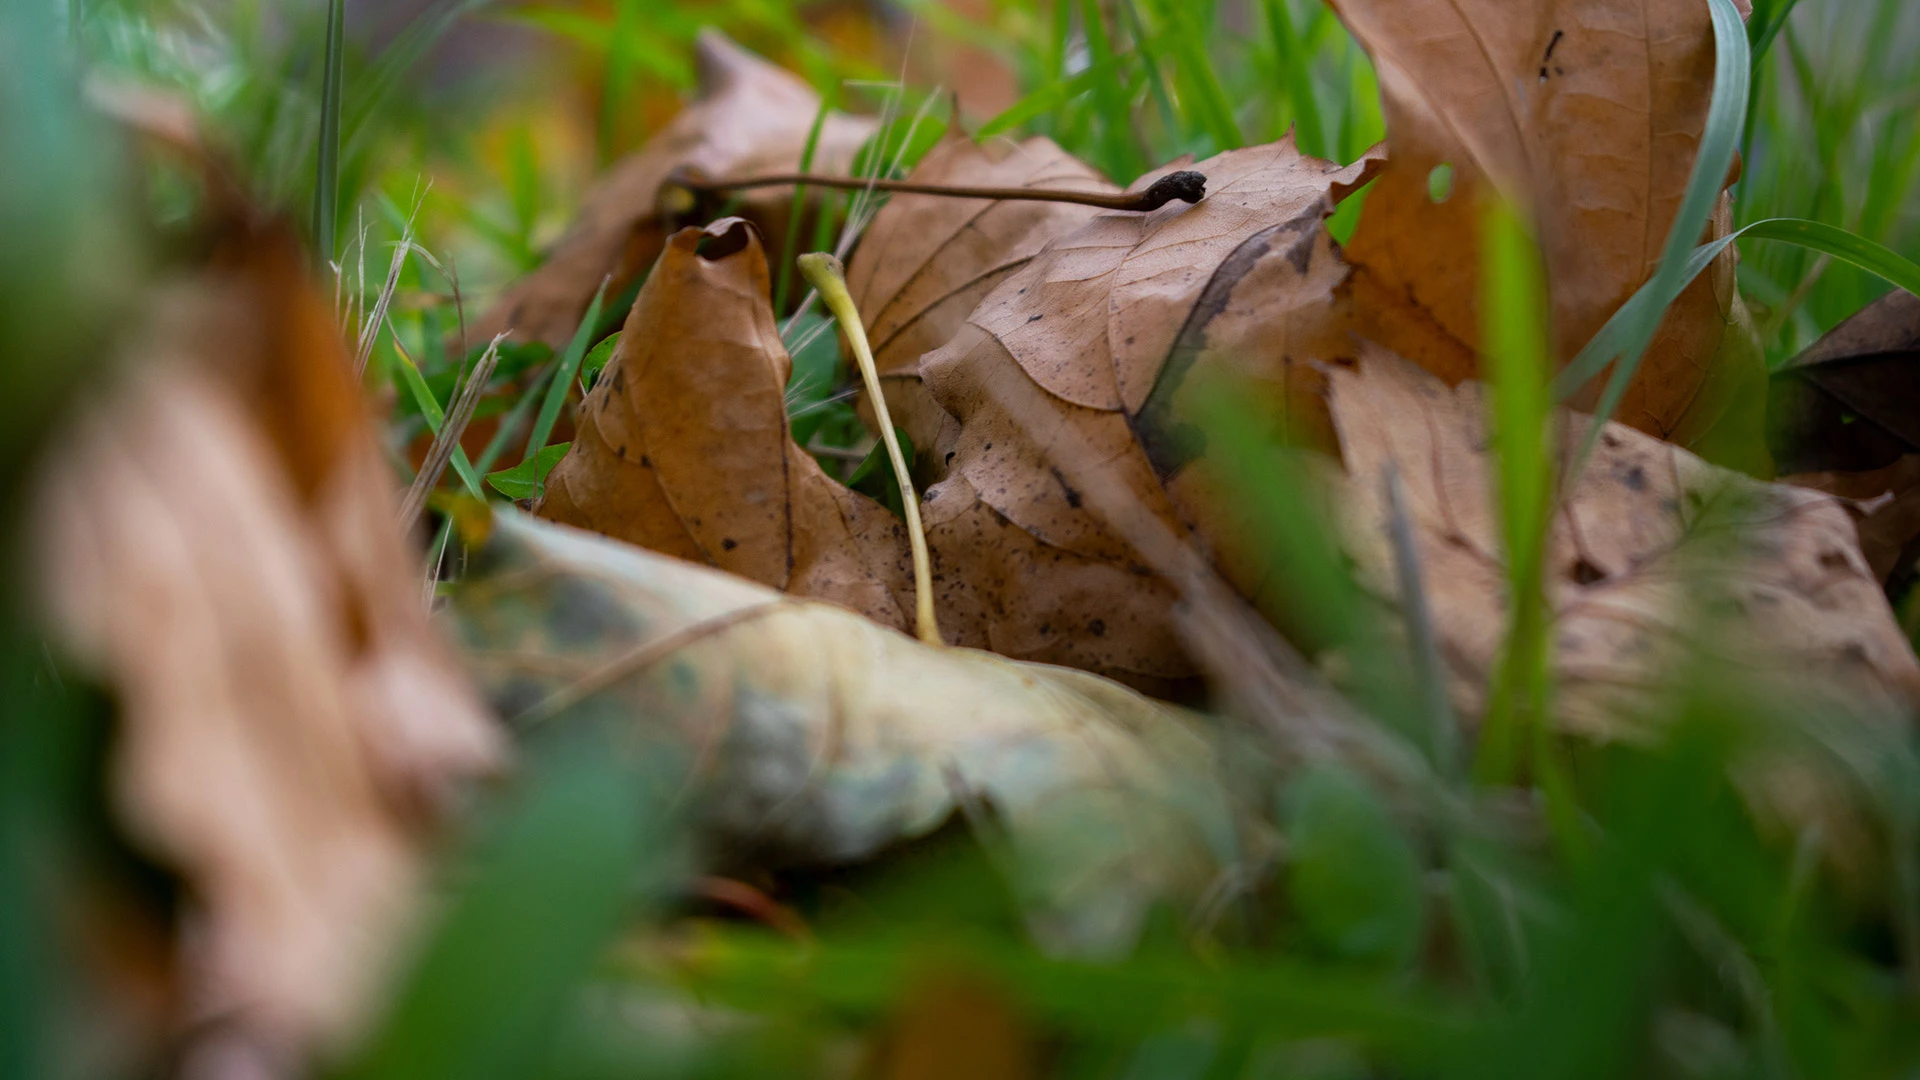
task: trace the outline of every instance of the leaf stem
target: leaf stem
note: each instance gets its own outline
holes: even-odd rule
[[[1145,212],[1155,210],[1176,199],[1197,204],[1205,195],[1206,176],[1188,169],[1167,174],[1142,191],[1117,193],[1014,187],[976,187],[939,185],[896,180],[786,173],[729,179],[715,179],[704,176],[696,170],[684,168],[675,171],[667,185],[668,192],[676,188],[693,193],[733,191],[766,186],[805,185],[851,190],[878,190],[891,192],[962,198],[1064,202],[1126,212]]]
[[[800,256],[797,262],[802,272],[843,327],[855,353],[902,496],[902,503],[911,545],[916,602],[916,634],[923,644],[944,645],[934,608],[930,559],[916,492],[882,392],[876,366],[864,326],[845,283],[844,268],[839,259],[829,253],[817,252]]]

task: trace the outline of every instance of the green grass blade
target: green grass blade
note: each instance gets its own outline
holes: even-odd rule
[[[640,32],[640,5],[638,0],[618,0],[613,30],[608,43],[600,111],[596,136],[596,159],[603,170],[613,161],[617,153],[616,139],[618,123],[633,82],[636,66],[635,45]]]
[[[791,202],[787,229],[783,242],[773,299],[773,310],[777,314],[785,309],[785,302],[789,293],[807,192],[806,185],[796,185]],[[799,163],[799,172],[807,173],[811,171],[822,129],[827,116],[834,106],[833,93],[823,94],[809,131]]]
[[[315,187],[313,198],[311,243],[319,260],[323,265],[333,262],[340,173],[341,120],[344,59],[344,0],[330,0],[327,17],[320,110]]]
[[[1055,113],[1069,101],[1091,90],[1103,80],[1110,78],[1118,63],[1118,58],[1111,56],[1069,77],[1053,80],[1033,90],[981,127],[975,137],[983,140],[1019,127],[1037,118]]]
[[[1744,22],[1731,0],[1709,0],[1717,45],[1715,80],[1706,126],[1687,187],[1664,246],[1659,268],[1650,284],[1655,302],[1636,310],[1634,318],[1626,324],[1620,357],[1595,412],[1598,421],[1590,427],[1576,461],[1583,464],[1605,421],[1611,418],[1631,383],[1668,307],[1686,286],[1682,280],[1694,242],[1704,230],[1726,178],[1744,128],[1751,74],[1750,55]]]
[[[1265,11],[1274,49],[1276,65],[1288,95],[1295,127],[1296,145],[1307,155],[1325,158],[1330,156],[1324,124],[1313,85],[1308,58],[1302,45],[1286,0],[1265,0]]]
[[[1506,784],[1517,778],[1522,751],[1545,724],[1547,671],[1551,629],[1542,576],[1551,503],[1550,414],[1545,279],[1537,248],[1511,207],[1503,204],[1490,213],[1485,246],[1488,256],[1483,288],[1484,332],[1491,374],[1493,440],[1496,445],[1502,531],[1507,564],[1510,618],[1506,647],[1495,680],[1475,765],[1476,777],[1485,783]]]
[[[1790,243],[1846,261],[1916,295],[1920,295],[1920,265],[1881,245],[1828,224],[1798,218],[1778,218],[1757,222],[1691,251],[1678,278],[1679,288],[1684,289],[1729,246],[1741,239],[1770,240]],[[1657,301],[1652,280],[1616,312],[1575,359],[1565,367],[1553,384],[1554,397],[1565,401],[1624,351],[1630,326],[1644,318]]]
[[[520,398],[501,420],[494,435],[475,464],[476,471],[483,475],[489,473],[515,436],[528,421],[537,403],[543,400],[543,388],[547,387],[558,368],[557,362],[549,362],[543,370],[536,375]]]
[[[1113,48],[1099,4],[1094,0],[1081,0],[1081,11],[1083,31],[1093,65],[1106,72],[1106,76],[1095,80],[1093,86],[1100,121],[1103,167],[1112,177],[1124,183],[1145,170],[1145,157],[1133,139],[1131,120],[1132,112],[1127,86],[1116,62],[1120,56]]]
[[[431,433],[438,436],[445,421],[444,410],[407,351],[395,340],[394,351],[402,379],[422,414]],[[471,494],[478,497],[483,495],[479,472],[470,462],[463,448],[455,448],[450,464]]]
[[[585,355],[598,322],[608,283],[602,282],[562,356],[529,438],[522,460],[529,459],[546,446],[577,372]]]

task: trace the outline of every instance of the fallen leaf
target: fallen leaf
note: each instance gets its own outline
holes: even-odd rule
[[[1770,441],[1773,454],[1785,473],[1838,472],[1861,473],[1885,468],[1904,454],[1920,453],[1920,381],[1916,383],[1916,360],[1920,360],[1920,297],[1896,289],[1844,322],[1773,374],[1769,403]]]
[[[1374,60],[1380,81],[1391,155],[1346,253],[1356,269],[1352,293],[1364,333],[1452,383],[1476,374],[1480,327],[1478,251],[1490,201],[1503,196],[1529,209],[1548,270],[1556,357],[1566,362],[1653,273],[1697,155],[1713,86],[1714,42],[1707,5],[1693,0],[1638,0],[1624,5],[1581,0],[1453,0],[1335,0],[1334,8]],[[1721,358],[1723,329],[1734,316],[1734,251],[1732,247],[1674,303],[1620,408],[1619,419],[1652,434],[1684,443],[1703,436],[1765,377],[1753,356]],[[1429,181],[1442,165],[1451,171],[1450,190],[1436,203]],[[1731,209],[1723,196],[1709,236],[1725,235]],[[1592,404],[1598,384],[1576,404]]]
[[[1891,596],[1899,597],[1910,586],[1920,551],[1913,548],[1920,535],[1920,415],[1914,408],[1920,389],[1912,377],[1920,358],[1920,298],[1896,289],[1836,327],[1813,346],[1773,374],[1769,399],[1769,437],[1773,454],[1787,475],[1782,480],[1848,499],[1857,517],[1862,549]]]
[[[1188,911],[1220,871],[1240,858],[1235,812],[1218,775],[1217,736],[1201,718],[1080,671],[1019,663],[976,650],[930,647],[832,605],[800,601],[730,575],[504,510],[445,613],[495,706],[525,727],[575,712],[628,725],[651,762],[670,762],[684,775],[706,873],[743,868],[828,868],[863,861],[963,814],[971,821],[988,812],[1004,831],[1009,869],[1035,936],[1049,949],[1072,955],[1111,955],[1130,947],[1151,907],[1163,903]]]
[[[635,302],[617,348],[581,407],[571,451],[549,474],[539,515],[726,570],[778,589],[840,604],[889,626],[904,626],[912,609],[904,528],[884,507],[834,481],[790,437],[783,396],[792,366],[773,320],[768,265],[757,234],[743,219],[731,218],[675,233]]]
[[[417,575],[396,523],[397,492],[363,413],[349,358],[327,307],[304,277],[304,257],[290,234],[272,229],[230,236],[209,268],[154,297],[149,314],[128,336],[120,381],[89,409],[41,479],[37,559],[40,585],[60,646],[110,688],[120,711],[112,790],[124,828],[189,886],[180,933],[193,1022],[218,1019],[267,1052],[306,1054],[348,1039],[366,1019],[413,910],[426,831],[462,783],[501,766],[506,747],[427,623]]]
[[[1920,669],[1857,545],[1852,522],[1835,499],[1793,486],[1762,483],[1709,465],[1680,448],[1614,422],[1600,434],[1591,460],[1556,515],[1549,541],[1547,595],[1554,610],[1556,709],[1565,731],[1598,738],[1631,736],[1633,719],[1687,662],[1691,647],[1709,647],[1758,681],[1784,672],[1794,689],[1833,688],[1887,715],[1902,715],[1920,700]],[[1466,715],[1478,715],[1506,630],[1506,586],[1481,384],[1469,382],[1450,390],[1440,380],[1376,346],[1369,346],[1357,369],[1333,372],[1331,406],[1349,476],[1345,536],[1364,585],[1387,599],[1398,594],[1382,477],[1392,465],[1405,482],[1407,513],[1423,569],[1433,623],[1456,703]],[[1571,446],[1584,437],[1585,417],[1565,412]]]
[[[952,198],[896,193],[866,229],[848,268],[848,286],[865,324],[893,417],[918,447],[935,447],[946,415],[919,386],[919,357],[947,343],[982,298],[1007,276],[1025,265],[1050,241],[1080,226],[1101,212],[1094,208],[1066,203]],[[1037,136],[1017,144],[999,141],[980,145],[957,128],[921,160],[907,179],[917,183],[986,187],[1012,187],[1111,192],[1119,189],[1047,138]]]
[[[575,223],[541,267],[510,287],[466,334],[468,342],[484,342],[509,330],[516,339],[542,341],[558,350],[569,341],[597,288],[610,277],[608,296],[621,297],[656,259],[671,228],[660,216],[658,202],[661,186],[675,168],[690,167],[717,178],[796,171],[821,101],[802,80],[740,48],[718,30],[703,29],[695,45],[699,84],[695,99],[635,153],[620,161],[589,193]],[[876,126],[872,120],[830,111],[822,125],[811,166],[818,173],[843,172]],[[742,210],[776,241],[784,234],[792,200],[792,188],[758,188],[742,197]]]
[[[1121,598],[1152,579],[1144,561],[1103,510],[1088,506],[1078,468],[1097,468],[1137,499],[1138,507],[1183,535],[1214,513],[1182,471],[1205,448],[1179,422],[1182,395],[1197,369],[1232,371],[1257,388],[1276,419],[1316,399],[1322,376],[1308,362],[1331,359],[1354,348],[1334,294],[1347,273],[1322,225],[1338,199],[1365,182],[1379,160],[1372,156],[1345,168],[1303,156],[1287,141],[1224,153],[1194,167],[1208,177],[1208,196],[1196,205],[1171,205],[1147,214],[1103,213],[1048,247],[986,298],[950,342],[922,359],[921,373],[934,397],[960,424],[947,479],[927,492],[929,528],[936,532],[965,513],[976,499],[1015,530],[997,529],[983,518],[970,549],[946,549],[946,574],[974,580],[1006,577],[1006,564],[1068,560]],[[1061,618],[1025,618],[1019,633],[1105,636],[1101,648],[1114,656],[1096,669],[1126,668],[1168,679],[1193,673],[1164,608],[1142,599],[1119,626],[1077,597]],[[1228,564],[1227,577],[1246,593],[1261,575],[1261,567]],[[1023,599],[1007,594],[996,602],[1009,609]]]

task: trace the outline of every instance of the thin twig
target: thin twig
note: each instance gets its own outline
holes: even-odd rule
[[[752,188],[801,184],[845,190],[871,190],[958,198],[1063,202],[1125,212],[1150,212],[1176,200],[1197,204],[1205,195],[1205,175],[1188,169],[1166,175],[1142,191],[1114,193],[1043,188],[954,186],[875,178],[841,177],[799,173],[782,173],[743,178],[712,179],[688,167],[673,172],[668,184],[698,193],[732,192]]]

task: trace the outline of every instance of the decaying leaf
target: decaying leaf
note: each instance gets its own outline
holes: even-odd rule
[[[1208,177],[1208,196],[1195,206],[1172,205],[1145,215],[1102,214],[1048,247],[989,294],[950,342],[922,359],[921,372],[933,396],[960,424],[947,479],[927,492],[930,527],[936,531],[970,513],[976,499],[1014,530],[980,526],[971,552],[946,555],[945,574],[990,580],[1008,576],[1008,564],[1068,561],[1080,566],[1080,580],[1122,596],[1139,591],[1149,578],[1142,560],[1104,514],[1086,505],[1074,469],[1098,468],[1137,497],[1138,507],[1183,534],[1212,513],[1180,474],[1201,448],[1179,424],[1181,395],[1195,369],[1218,365],[1260,388],[1274,417],[1315,399],[1321,376],[1309,363],[1351,354],[1353,346],[1334,294],[1347,273],[1322,225],[1336,202],[1367,179],[1379,160],[1372,156],[1345,168],[1301,155],[1290,141],[1227,152],[1194,167]],[[1021,620],[1025,635],[1100,636],[1129,669],[1168,677],[1189,670],[1163,608],[1145,605],[1117,624],[1092,596],[1075,596],[1052,617]],[[1223,567],[1243,591],[1260,574],[1257,565]],[[1010,595],[997,600],[1005,609],[1033,603]]]
[[[1760,483],[1706,464],[1686,451],[1618,424],[1609,424],[1553,523],[1548,556],[1548,598],[1555,611],[1556,706],[1566,731],[1616,738],[1699,647],[1744,666],[1758,680],[1784,675],[1798,688],[1829,685],[1886,714],[1902,714],[1920,699],[1920,670],[1857,544],[1852,523],[1835,499],[1792,486]],[[1449,389],[1438,379],[1377,347],[1370,347],[1356,370],[1333,373],[1331,406],[1351,480],[1346,497],[1348,543],[1367,587],[1384,597],[1397,593],[1382,476],[1388,465],[1398,467],[1424,573],[1435,630],[1458,705],[1475,716],[1506,631],[1505,572],[1480,383]],[[1573,446],[1584,436],[1585,417],[1565,413]]]
[[[658,256],[670,228],[657,212],[661,186],[675,168],[690,167],[719,178],[796,171],[821,101],[802,80],[744,50],[711,27],[700,34],[695,48],[699,83],[696,99],[637,151],[616,165],[589,193],[575,223],[541,267],[509,288],[467,334],[468,340],[483,342],[502,332],[561,348],[572,336],[595,291],[610,277],[609,296],[621,297]],[[874,128],[873,121],[832,111],[824,119],[812,163],[815,172],[844,172]],[[763,188],[747,194],[741,210],[777,241],[786,227],[792,188]]]
[[[1909,582],[1920,553],[1913,548],[1920,535],[1920,418],[1913,407],[1920,395],[1915,375],[1920,357],[1920,297],[1896,289],[1840,325],[1773,375],[1768,403],[1770,447],[1788,481],[1854,501],[1863,551],[1891,594],[1898,595]]]
[[[1697,154],[1713,86],[1714,44],[1708,5],[1692,0],[1636,0],[1626,4],[1567,0],[1336,0],[1334,7],[1372,57],[1379,73],[1391,155],[1349,248],[1357,313],[1368,335],[1452,383],[1476,373],[1480,326],[1478,252],[1489,202],[1502,195],[1529,209],[1548,269],[1556,357],[1569,360],[1654,271]],[[1735,316],[1732,247],[1676,301],[1619,410],[1619,419],[1649,433],[1686,443],[1703,434],[1765,377],[1755,357],[1717,363],[1725,325]],[[1724,196],[1710,233],[1723,236],[1730,212]]]
[[[878,503],[835,482],[790,437],[783,398],[791,367],[771,312],[768,264],[756,233],[743,219],[732,218],[674,234],[635,303],[613,357],[583,404],[571,450],[549,475],[540,515],[725,570],[795,594],[838,603],[888,626],[905,626],[912,607],[905,538],[900,522]]]
[[[504,744],[428,626],[416,576],[396,523],[397,493],[364,416],[349,359],[326,305],[307,283],[292,236],[274,232],[233,238],[212,268],[154,297],[151,313],[127,340],[123,381],[85,415],[41,480],[38,557],[43,594],[62,646],[110,687],[120,708],[113,790],[124,827],[186,882],[191,900],[181,932],[189,1021],[221,1021],[271,1052],[304,1052],[349,1035],[373,1005],[415,897],[424,830],[458,784],[502,764]]]
[[[1046,243],[1080,226],[1099,213],[1098,209],[1067,203],[967,199],[901,194],[893,196],[866,230],[848,268],[848,285],[868,331],[893,417],[918,447],[936,447],[945,413],[929,400],[919,384],[919,357],[947,343],[987,292],[1034,257]],[[915,182],[959,186],[1115,191],[1119,189],[1043,136],[1017,143],[978,143],[956,129],[922,159],[907,179]]]
[[[1858,473],[1885,468],[1902,455],[1920,453],[1920,414],[1913,406],[1920,398],[1920,365],[1920,297],[1896,289],[1844,322],[1774,374],[1769,399],[1769,434],[1772,452],[1785,473],[1840,471]]]
[[[1204,720],[1083,672],[1015,662],[975,650],[928,647],[834,606],[799,601],[743,580],[578,531],[503,511],[447,612],[479,678],[502,713],[535,725],[564,711],[625,726],[650,760],[682,763],[703,852],[711,867],[832,867],[865,860],[900,842],[926,835],[954,816],[991,814],[1004,830],[1015,880],[1037,937],[1052,949],[1075,954],[1109,954],[1130,945],[1150,907],[1164,902],[1184,911],[1240,853],[1234,811],[1216,776],[1217,748]]]

